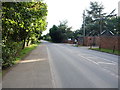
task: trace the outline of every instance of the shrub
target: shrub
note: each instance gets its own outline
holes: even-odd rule
[[[10,42],[2,46],[2,57],[3,61],[2,59],[2,64],[3,70],[5,68],[13,65],[15,60],[16,60],[16,57],[19,53],[22,47],[21,43],[22,45],[22,42],[16,43],[18,42]]]

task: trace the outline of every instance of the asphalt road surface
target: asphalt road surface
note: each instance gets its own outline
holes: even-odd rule
[[[68,44],[61,44],[45,42],[44,40],[43,45],[44,43],[47,47],[48,55],[50,66],[51,71],[52,75],[53,82],[52,82],[55,88],[118,88],[118,56],[101,52],[90,50],[87,49],[89,48],[81,47],[74,47]]]

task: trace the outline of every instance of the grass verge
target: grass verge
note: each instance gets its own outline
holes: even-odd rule
[[[91,50],[94,50],[104,52],[117,55],[120,55],[120,51],[116,50],[114,50],[114,53],[112,49],[108,49],[100,48],[102,49],[96,48],[91,48]]]
[[[71,46],[77,47],[81,47],[82,45],[75,44]]]
[[[40,43],[32,44],[31,45],[26,47],[22,50],[21,51],[19,54],[20,55],[16,57],[16,61],[13,62],[14,64],[15,65],[19,63],[21,59],[22,60],[24,57],[25,59],[25,55],[26,56],[33,50],[41,43],[39,42]],[[3,76],[13,67],[9,67],[3,70],[2,71],[2,76]]]
[[[16,61],[14,63],[16,64],[17,63],[27,55],[30,53],[28,52],[30,52],[37,47],[39,43],[35,44],[33,44],[29,46],[26,47],[22,50],[21,51],[18,57],[16,57]]]

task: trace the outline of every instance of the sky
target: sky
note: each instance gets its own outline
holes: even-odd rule
[[[114,13],[118,13],[118,4],[119,0],[45,0],[44,2],[47,3],[48,7],[48,12],[47,21],[48,23],[47,30],[43,32],[43,35],[49,32],[49,29],[54,25],[59,25],[59,21],[62,21],[67,20],[68,22],[67,26],[68,25],[70,27],[72,27],[72,31],[74,31],[78,29],[80,29],[80,28],[82,24],[83,20],[82,15],[83,17],[83,10],[88,9],[89,9],[90,5],[90,2],[92,1],[96,1],[102,4],[104,7],[105,8],[103,12],[107,13],[109,14],[112,10],[116,8],[116,12]]]

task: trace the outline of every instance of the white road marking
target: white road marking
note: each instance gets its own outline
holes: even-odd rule
[[[99,61],[97,62],[91,59],[88,59],[92,57],[90,57],[86,58],[86,57],[79,54],[78,53],[79,56],[85,59],[98,65],[101,64],[107,64],[116,65],[116,62],[108,61],[110,62],[103,62]],[[107,61],[109,60],[104,60]],[[92,58],[94,58],[93,56]]]
[[[96,62],[99,64],[106,64],[117,65],[115,63],[111,63],[105,62]]]
[[[100,66],[100,63],[104,64],[108,64],[117,65],[114,63],[102,62],[96,62],[90,59],[80,55],[79,56],[95,64]],[[115,78],[119,78],[118,75],[115,74],[109,70],[108,70],[104,68],[102,68],[103,70],[111,74],[111,75],[117,77]]]
[[[59,78],[59,74],[58,74],[56,69],[53,63],[53,60],[51,56],[50,50],[47,46],[48,58],[48,59],[50,67],[52,79],[53,88],[57,88],[62,87],[61,79]]]
[[[73,53],[72,50],[71,50],[67,48],[68,51],[74,54],[80,53],[77,55],[81,56],[89,61],[93,62],[94,63],[99,65],[100,64],[106,64],[117,65],[117,62],[115,62],[111,60],[106,59],[98,56],[98,57],[92,55],[93,57],[88,56],[87,54],[83,54],[78,52]],[[89,58],[92,58],[101,59],[105,61],[108,61],[106,62],[100,62],[102,61],[98,62],[94,61],[90,59]],[[60,47],[65,48],[65,47],[59,45]],[[87,56],[88,58],[86,58]]]
[[[90,57],[85,54],[78,54],[80,57],[87,59],[87,60],[92,62],[96,64],[106,64],[117,65],[117,63],[113,61],[108,60],[103,58],[97,57],[96,56]],[[105,61],[106,61],[108,62],[95,61],[91,59],[101,59]],[[86,57],[87,57],[88,58],[86,58]]]
[[[79,56],[87,60],[96,64],[98,64],[98,63],[94,61],[83,56]]]
[[[76,51],[77,52],[73,52],[72,50],[59,45],[60,47],[64,49],[65,48],[66,49],[71,53],[76,54],[81,57],[95,64],[100,66],[100,64],[104,64],[113,65],[117,65],[117,62],[115,62],[111,60],[106,59],[99,56],[97,57],[92,55],[86,54],[81,53]],[[118,77],[119,76],[115,74],[109,70],[108,70],[104,68],[101,69],[103,70],[111,74],[111,75],[116,77],[117,79]],[[105,62],[97,61],[99,62],[92,60],[92,58],[97,59],[101,59],[105,61],[107,62]],[[79,53],[79,54],[78,55],[78,53]],[[86,59],[86,57],[87,57],[87,58]]]
[[[51,74],[52,78],[52,82],[53,88],[56,88],[55,80],[55,76],[54,72],[52,68],[52,65],[50,61],[51,57],[50,59],[50,53],[47,46],[46,46],[48,54],[48,57],[49,61],[48,59],[49,62]]]
[[[101,57],[97,57],[95,58],[101,59],[105,61],[111,62],[115,64],[116,64],[118,63],[111,60],[106,59]]]
[[[111,74],[111,75],[117,77],[115,78],[119,78],[119,76],[111,72],[111,71],[104,68],[103,69],[103,70]]]

